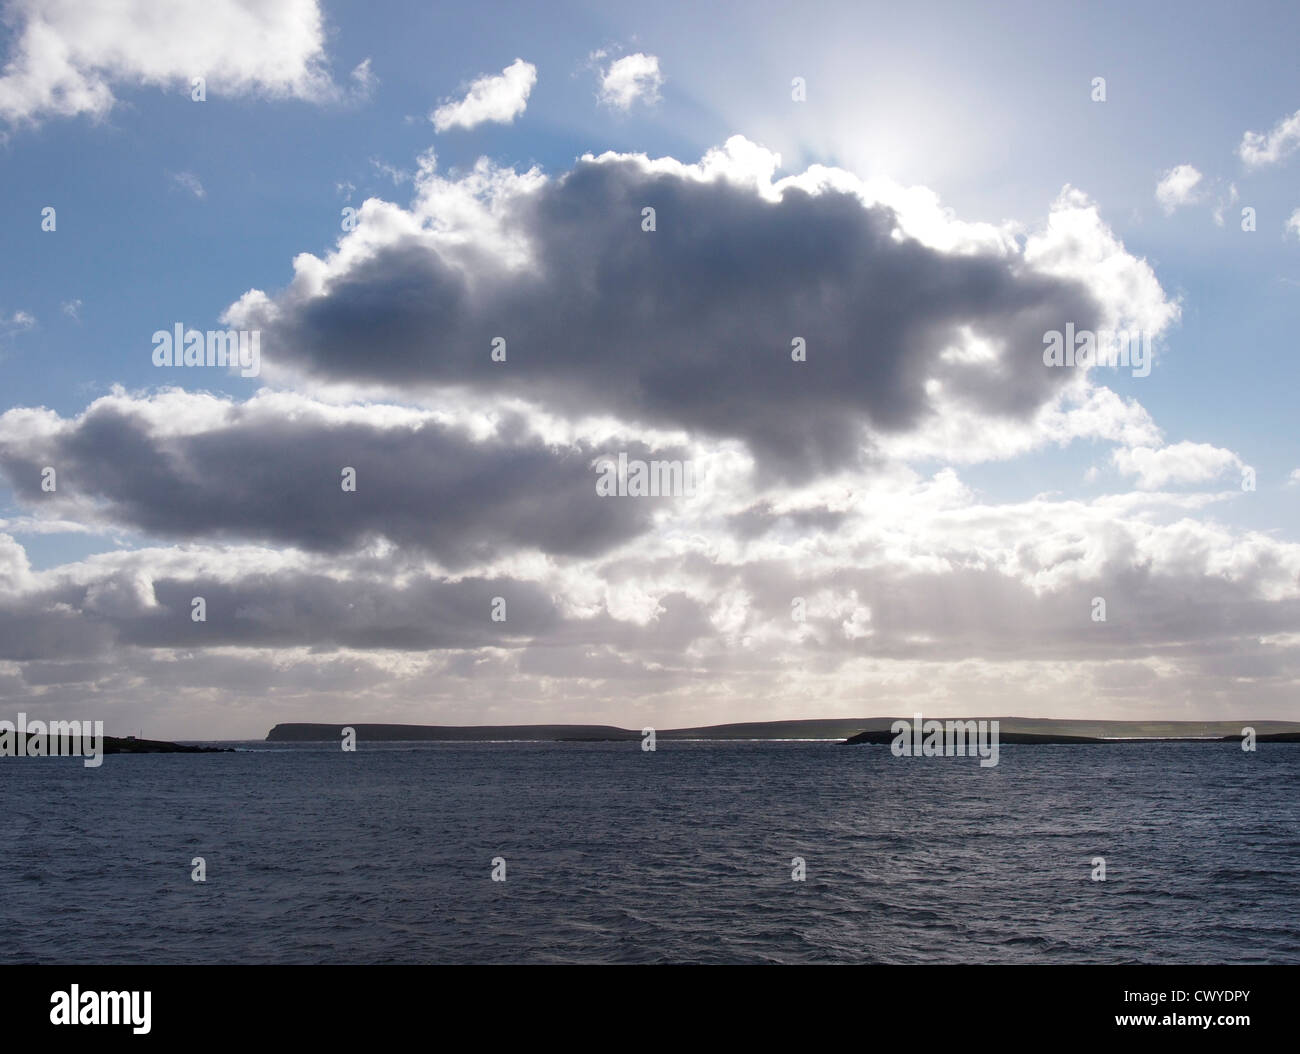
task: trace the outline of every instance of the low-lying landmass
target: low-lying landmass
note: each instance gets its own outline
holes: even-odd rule
[[[166,741],[145,740],[134,737],[121,738],[105,736],[102,742],[102,755],[129,754],[148,754],[181,753],[185,754],[235,752],[234,748],[183,744]],[[49,735],[30,734],[26,738],[26,756],[59,756],[58,746]],[[83,739],[83,745],[93,741]],[[39,744],[34,749],[33,744]]]
[[[1171,741],[1206,742],[1241,741],[1245,727],[1253,728],[1259,742],[1300,742],[1300,721],[1110,721],[996,717],[942,719],[999,721],[999,741],[1011,744],[1090,744]],[[640,740],[643,732],[614,726],[559,724],[455,726],[360,723],[349,724],[283,723],[275,725],[266,737],[268,742],[307,742],[340,741],[345,727],[354,729],[358,741],[409,742],[476,742],[499,741],[563,742],[615,742]],[[895,716],[857,719],[826,719],[756,722],[673,729],[655,729],[656,740],[836,740],[851,744],[892,742]]]
[[[636,741],[642,739],[642,731],[605,725],[549,724],[524,725],[446,726],[362,723],[340,724],[282,723],[271,729],[266,741],[279,742],[339,741],[345,727],[354,728],[358,741],[469,741],[598,742]],[[867,727],[861,720],[824,719],[746,723],[678,729],[655,729],[656,738],[674,740],[704,739],[709,740],[785,739],[842,740]]]
[[[233,747],[210,746],[193,744],[184,744],[166,741],[145,740],[132,737],[121,738],[105,737],[104,754],[110,754],[211,753],[236,752]]]

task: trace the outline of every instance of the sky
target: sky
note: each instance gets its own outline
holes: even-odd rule
[[[104,721],[108,733],[194,739],[261,738],[275,722],[602,723],[635,728],[816,717],[1008,715],[1116,719],[1295,719],[1300,660],[1300,445],[1294,425],[1300,322],[1300,11],[1294,5],[1020,4],[493,4],[9,0],[0,11],[0,481],[0,715]],[[1073,353],[1115,332],[1126,335],[1118,363]],[[660,472],[664,493],[639,493],[639,471]],[[230,336],[243,358],[207,358]]]

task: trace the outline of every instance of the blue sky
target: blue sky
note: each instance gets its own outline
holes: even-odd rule
[[[680,721],[872,713],[925,683],[937,709],[1004,696],[1037,712],[1036,670],[1011,666],[1012,641],[1069,582],[1088,598],[1146,567],[1142,623],[1123,652],[1072,651],[1069,628],[1026,648],[1076,697],[1104,699],[1102,716],[1286,715],[1294,695],[1300,446],[1293,427],[1300,297],[1300,131],[1294,5],[1016,4],[832,4],[368,5],[292,0],[281,5],[177,4],[164,16],[127,4],[120,19],[68,18],[59,4],[10,4],[0,46],[0,171],[9,217],[0,254],[0,528],[12,547],[8,602],[20,622],[66,608],[90,619],[103,576],[143,590],[112,632],[59,630],[0,654],[0,700],[25,707],[104,705],[175,734],[257,734],[275,720],[349,718],[352,692],[321,689],[320,654],[373,676],[368,715],[379,719]],[[373,200],[369,252],[397,261],[394,215],[430,231],[448,219],[466,244],[492,235],[487,219],[457,211],[455,188],[482,158],[494,173],[537,171],[555,189],[591,155],[628,155],[589,169],[654,175],[631,154],[695,164],[735,136],[780,157],[773,181],[827,165],[856,180],[865,206],[905,210],[908,188],[928,190],[939,207],[901,221],[946,266],[993,243],[954,243],[938,226],[987,223],[1012,240],[1008,283],[1046,265],[1023,249],[1037,237],[1074,279],[1088,254],[1113,254],[1082,278],[1101,308],[1149,322],[1167,307],[1150,376],[1094,369],[1079,391],[1114,393],[1108,424],[1049,427],[1017,410],[1016,437],[976,414],[959,429],[940,403],[887,437],[864,407],[862,460],[766,480],[762,428],[743,410],[694,415],[685,388],[675,404],[565,399],[558,375],[495,394],[441,371],[385,373],[383,347],[324,350],[326,318],[364,330],[366,303],[387,304],[392,291],[351,255],[339,213]],[[515,410],[546,443],[685,443],[697,458],[756,457],[744,486],[715,492],[711,508],[586,555],[532,545],[516,530],[509,545],[463,563],[378,527],[323,551],[307,526],[177,523],[165,487],[127,510],[106,490],[43,499],[23,473],[54,444],[69,462],[97,442],[83,416],[106,395],[123,420],[149,421],[162,458],[169,444],[146,406],[169,385],[217,396],[233,413],[259,393],[303,400],[307,417],[343,405],[384,429],[405,411],[440,421]],[[501,649],[489,638],[415,647],[390,619],[350,638],[249,629],[185,651],[131,622],[159,614],[159,584],[192,554],[200,577],[233,560],[250,576],[323,573],[312,561],[363,563],[376,545],[396,546],[404,571],[442,584],[508,575],[545,595],[554,615]],[[889,485],[893,523],[806,542],[809,554],[773,571],[776,549],[740,552],[726,525],[744,508],[828,508],[828,492]],[[261,313],[267,372],[249,380],[216,369],[159,373],[150,335],[177,322],[208,330],[251,289],[274,306]],[[761,609],[812,564],[827,600],[810,673],[791,650],[776,691],[750,701],[771,672],[751,658]],[[1024,589],[1022,618],[981,629],[917,612],[891,628],[885,596],[929,596],[913,576],[943,564],[1006,578],[961,585],[974,609]],[[430,115],[521,59],[536,78],[515,114],[437,131]],[[957,560],[933,522],[904,554],[887,541],[952,500],[972,521],[1007,520]],[[506,230],[544,244],[542,191],[513,185],[489,192]],[[1013,533],[1039,514],[1074,538],[1030,574],[1016,554],[1045,543]],[[655,641],[678,602],[691,608],[671,648],[696,648],[694,666],[670,668]],[[315,256],[340,291],[294,292],[298,254]],[[654,62],[621,104],[609,94],[615,62]],[[195,679],[143,691],[167,650],[171,669],[195,663]],[[1156,187],[1179,165],[1196,170],[1193,188],[1159,201]],[[756,155],[732,152],[721,181],[741,193]],[[198,450],[214,426],[194,404],[176,404]],[[1191,595],[1215,610],[1197,628],[1168,622]],[[771,389],[771,415],[792,414],[784,434],[803,434],[788,387]],[[471,274],[474,265],[434,238],[422,250]],[[866,618],[880,651],[841,653]],[[572,647],[596,665],[554,669],[543,657]],[[1070,572],[1059,555],[1091,537],[1100,549]],[[1277,637],[1251,682],[1248,640]],[[67,70],[34,47],[51,34],[67,48]],[[70,75],[100,90],[91,102],[68,102]],[[1081,233],[1048,235],[1052,215],[1076,218]],[[598,435],[575,406],[622,423]],[[576,602],[566,582],[595,579],[604,585]],[[191,101],[190,71],[206,75],[207,99]],[[1264,159],[1243,147],[1249,132],[1267,137]],[[1090,525],[1076,538],[1070,517],[1086,506]],[[46,408],[60,424],[37,427],[32,409]],[[45,206],[57,209],[57,230],[40,229]],[[556,274],[555,303],[577,294]],[[805,78],[806,101],[791,99],[794,77]],[[1105,77],[1106,101],[1092,100],[1094,77]],[[1067,185],[1083,196],[1057,214]],[[1140,271],[1159,284],[1139,297]],[[133,657],[140,681],[120,680]],[[197,453],[184,478],[206,471]]]

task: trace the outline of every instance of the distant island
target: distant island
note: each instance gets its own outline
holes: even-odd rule
[[[1000,742],[1014,744],[1091,744],[1170,741],[1225,742],[1241,741],[1243,727],[1253,727],[1259,742],[1300,742],[1300,722],[1276,721],[1219,721],[1215,722],[1062,720],[1012,717],[990,718],[945,718],[941,720],[998,720]],[[283,723],[275,725],[265,738],[269,742],[307,742],[340,741],[345,727],[354,728],[358,741],[407,742],[617,742],[641,740],[642,732],[615,726],[558,724],[455,726],[360,723],[345,724]],[[657,741],[815,740],[838,741],[848,744],[891,743],[890,727],[898,717],[755,722],[655,730]]]
[[[186,754],[235,752],[234,747],[188,745],[166,741],[147,740],[131,736],[121,738],[104,736],[102,742],[102,755],[179,753]],[[56,745],[49,735],[28,734],[26,738],[26,756],[59,756]],[[32,746],[35,741],[41,744],[38,752],[34,752]],[[82,743],[91,743],[89,738]]]
[[[227,747],[188,745],[165,741],[146,740],[133,737],[118,738],[114,737],[104,737],[104,754],[147,754],[180,753],[186,754],[235,752],[235,748]]]

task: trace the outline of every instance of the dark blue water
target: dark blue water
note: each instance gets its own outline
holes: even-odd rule
[[[811,743],[664,744],[653,754],[632,744],[447,744],[366,748],[347,755],[333,745],[202,756],[112,756],[96,771],[73,759],[0,759],[0,961],[137,963],[370,962],[1300,962],[1300,747],[1170,744],[1097,747],[1002,747],[1001,764],[986,770],[970,759],[894,759],[887,748]],[[207,883],[191,882],[191,859],[206,858]],[[1106,858],[1107,882],[1090,880],[1096,855]],[[806,859],[807,881],[790,880],[794,856]],[[506,882],[491,881],[492,859],[506,858]]]

